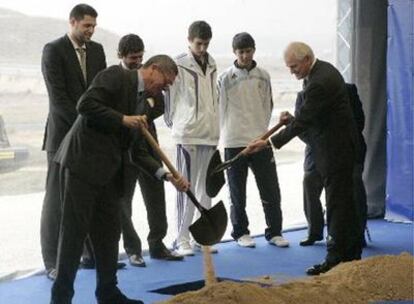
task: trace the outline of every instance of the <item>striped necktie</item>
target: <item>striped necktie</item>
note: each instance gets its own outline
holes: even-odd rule
[[[87,79],[86,64],[86,50],[83,48],[77,48],[76,50],[78,51],[80,59],[80,64],[83,76],[85,83],[87,83]]]

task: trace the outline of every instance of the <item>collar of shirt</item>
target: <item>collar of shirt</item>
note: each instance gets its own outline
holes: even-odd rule
[[[143,93],[145,90],[145,85],[144,80],[142,76],[141,70],[139,69],[137,70],[138,76],[138,94]]]
[[[69,33],[67,35],[73,46],[75,50],[79,48],[82,48],[86,50],[86,44],[84,43],[83,45],[79,46],[71,37]]]
[[[130,70],[125,64],[121,59],[121,64],[122,68],[126,70]]]
[[[201,60],[196,56],[194,54],[191,50],[189,46],[188,50],[189,54],[198,62],[201,62]],[[205,64],[209,64],[209,55],[207,51],[204,56]]]
[[[311,74],[312,70],[313,69],[315,64],[317,60],[316,56],[314,59],[314,61],[313,61],[308,74],[304,79],[306,82],[309,80],[309,75]]]
[[[209,54],[206,52],[204,56],[204,63],[201,61],[199,57],[195,56],[193,52],[192,52],[190,48],[189,49],[189,54],[192,56],[199,66],[203,68],[203,67],[207,67],[209,64]]]
[[[248,72],[249,72],[254,69],[257,65],[257,64],[253,59],[251,66],[248,68],[244,68],[239,66],[237,62],[237,59],[236,61],[235,59],[234,64],[237,69],[246,70]]]

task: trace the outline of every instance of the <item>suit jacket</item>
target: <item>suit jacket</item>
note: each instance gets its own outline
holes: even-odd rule
[[[98,74],[86,92],[80,98],[77,108],[80,114],[64,139],[55,157],[55,161],[68,169],[80,178],[92,184],[103,185],[109,182],[116,174],[120,174],[120,180],[122,181],[122,174],[125,152],[131,144],[132,137],[137,142],[135,152],[138,163],[154,175],[160,166],[148,153],[143,144],[139,146],[138,142],[143,140],[136,130],[128,129],[122,125],[122,116],[136,114],[138,79],[136,71],[126,71],[117,65],[107,68]]]
[[[49,112],[46,125],[42,149],[52,152],[56,152],[64,137],[74,122],[77,116],[76,105],[80,97],[86,90],[98,72],[106,68],[105,56],[102,45],[92,41],[86,43],[86,54],[87,82],[85,83],[77,55],[70,40],[66,34],[64,36],[45,45],[43,50],[41,67],[49,97]]]
[[[363,164],[365,158],[366,150],[366,144],[362,132],[364,128],[365,120],[365,116],[363,111],[362,104],[357,91],[357,88],[354,84],[346,83],[347,92],[350,100],[351,110],[352,108],[353,117],[355,121],[358,133],[358,140],[357,157],[356,161]],[[309,171],[313,170],[315,166],[312,153],[312,139],[307,136],[307,132],[306,131],[298,135],[302,141],[306,143],[305,151],[304,170]],[[303,92],[299,92],[296,99],[295,108],[295,116],[297,116],[300,110],[304,103]]]
[[[311,141],[316,168],[324,175],[340,170],[348,170],[352,168],[356,157],[357,149],[356,127],[354,119],[353,119],[348,96],[344,80],[337,69],[327,62],[317,60],[310,73],[307,82],[303,91],[304,103],[294,120],[281,131],[271,138],[272,143],[276,148],[280,148],[294,137],[306,131]]]
[[[306,171],[310,171],[314,169],[315,165],[312,154],[311,142],[311,138],[306,134],[309,134],[305,131],[298,135],[301,140],[306,144],[305,149],[304,166],[304,170]],[[304,103],[304,100],[303,91],[302,91],[297,94],[297,96],[295,104],[295,114],[294,112],[295,117],[298,116],[299,112],[302,107]]]
[[[138,174],[142,173],[146,174],[148,178],[155,178],[153,172],[146,170],[146,167],[141,165],[142,149],[146,149],[150,156],[155,159],[161,168],[162,162],[160,157],[146,140],[136,140],[134,136],[140,136],[139,130],[133,137],[132,143],[127,154],[128,162],[123,163],[126,167],[124,169],[129,179],[137,179]],[[148,119],[148,131],[158,143],[156,127],[153,121],[164,113],[164,96],[160,94],[154,97],[145,95],[138,101],[137,113],[141,115],[146,115]],[[152,97],[151,101],[147,100]],[[153,103],[151,106],[149,102]]]
[[[158,142],[156,127],[154,121],[154,120],[164,114],[165,105],[164,101],[164,97],[162,93],[161,93],[156,96],[152,96],[144,92],[138,99],[138,101],[136,109],[136,113],[140,115],[146,115],[148,124],[148,130],[153,137]],[[146,173],[151,178],[156,178],[151,172],[147,172],[144,167],[140,165],[140,159],[141,153],[136,153],[133,151],[139,151],[143,148],[142,144],[146,148],[150,155],[162,166],[162,162],[158,154],[154,151],[150,145],[146,140],[142,141],[133,139],[130,148],[128,152],[127,157],[129,161],[125,162],[125,166],[124,170],[128,172],[129,178],[136,179],[140,172]],[[121,63],[119,67],[123,67]],[[137,157],[138,155],[138,159],[134,159]]]
[[[365,116],[363,110],[362,103],[359,97],[356,85],[348,83],[346,85],[348,94],[350,99],[351,106],[357,129],[358,145],[357,163],[363,164],[364,162],[367,148],[363,133],[362,134],[365,124]]]

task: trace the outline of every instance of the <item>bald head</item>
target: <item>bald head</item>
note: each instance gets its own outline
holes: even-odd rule
[[[312,62],[314,58],[314,54],[310,46],[302,42],[291,42],[286,48],[284,53],[284,57],[291,56],[299,60],[304,60],[305,56],[309,56],[312,60]]]
[[[306,44],[302,42],[291,42],[286,48],[284,54],[284,58],[286,65],[290,70],[291,73],[295,75],[297,79],[302,79],[309,75],[312,64],[315,58],[314,54],[311,48]]]

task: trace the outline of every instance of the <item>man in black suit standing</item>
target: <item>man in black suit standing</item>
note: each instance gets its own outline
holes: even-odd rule
[[[106,63],[104,51],[102,45],[91,40],[96,24],[97,12],[91,6],[84,4],[78,4],[71,10],[69,18],[70,30],[66,35],[46,44],[43,50],[41,67],[49,97],[49,112],[46,125],[43,145],[42,149],[47,151],[48,170],[46,184],[46,189],[41,216],[41,245],[44,264],[49,278],[54,279],[57,274],[55,269],[59,236],[59,229],[61,218],[61,204],[59,188],[59,166],[52,161],[59,146],[77,117],[76,104],[79,98],[83,94],[98,72],[106,68]]]
[[[304,210],[308,224],[308,234],[307,238],[300,241],[300,246],[312,246],[315,242],[323,239],[324,215],[320,198],[323,188],[322,178],[315,166],[312,150],[312,144],[306,135],[306,131],[298,136],[306,143],[305,152],[304,168],[303,189],[303,196]],[[362,132],[364,128],[365,120],[365,116],[362,107],[362,103],[358,94],[357,87],[353,84],[346,83],[346,85],[354,118],[358,129],[359,149],[360,153],[357,157],[353,173],[353,194],[357,212],[359,229],[359,235],[362,246],[366,246],[364,235],[367,219],[367,203],[365,187],[362,178],[366,148],[366,144]],[[300,109],[304,103],[303,92],[299,92],[297,98],[295,108],[295,116],[297,116]]]
[[[287,143],[294,137],[306,131],[311,140],[316,168],[321,174],[326,194],[327,221],[328,231],[327,254],[324,261],[311,267],[306,271],[308,275],[317,275],[329,270],[340,262],[361,258],[362,248],[358,240],[358,234],[356,209],[353,200],[353,183],[352,174],[359,147],[355,122],[353,118],[345,83],[339,71],[329,63],[316,59],[311,48],[303,42],[294,42],[288,45],[284,55],[286,65],[297,79],[304,79],[304,104],[296,116],[284,129],[273,136],[269,141],[255,140],[248,146],[251,153],[267,147],[271,144],[278,149]],[[288,121],[292,116],[284,111],[280,118],[281,122]]]
[[[134,227],[132,220],[132,202],[135,190],[137,179],[138,181],[147,212],[149,228],[148,241],[149,251],[151,258],[168,260],[169,261],[178,261],[183,260],[183,257],[168,249],[163,243],[163,239],[166,235],[168,226],[166,212],[166,207],[164,183],[150,175],[139,166],[134,165],[130,163],[126,163],[125,172],[126,172],[125,189],[122,199],[122,214],[121,219],[124,248],[128,256],[130,265],[138,267],[145,267],[146,264],[142,256],[142,246],[141,241]],[[119,42],[118,49],[118,56],[121,60],[121,66],[127,70],[136,70],[141,69],[144,51],[144,44],[142,40],[138,35],[133,34],[129,34],[122,37]],[[157,140],[157,134],[154,120],[164,113],[164,98],[161,93],[157,97],[143,98],[140,112],[146,115],[150,133]],[[161,163],[159,158],[149,145],[147,145],[149,153]]]
[[[127,71],[117,64],[99,73],[90,86],[80,99],[77,106],[79,114],[75,122],[63,141],[54,159],[62,167],[60,180],[62,186],[63,212],[58,253],[57,276],[53,286],[51,304],[71,304],[74,293],[74,282],[85,236],[89,233],[95,253],[97,277],[96,297],[99,304],[123,304],[142,303],[141,301],[128,299],[117,287],[116,271],[117,267],[118,247],[121,229],[120,216],[121,208],[120,199],[123,191],[125,178],[124,173],[125,151],[130,148],[132,139],[134,144],[130,152],[136,162],[152,175],[172,182],[178,190],[185,191],[190,187],[188,181],[181,176],[177,179],[163,169],[161,165],[150,155],[142,142],[143,138],[136,129],[147,127],[146,115],[137,115],[140,98],[146,94],[157,96],[164,88],[173,83],[178,72],[177,67],[172,59],[165,55],[158,55],[149,59],[139,71]]]

